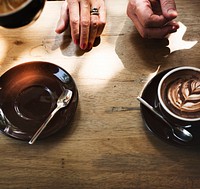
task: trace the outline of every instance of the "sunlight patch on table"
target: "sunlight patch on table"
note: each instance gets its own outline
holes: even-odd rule
[[[156,70],[155,72],[150,73],[147,77],[142,80],[142,81],[144,84],[143,88],[140,93],[139,96],[142,96],[143,91],[151,80],[157,75],[160,70],[160,65],[159,65]]]
[[[0,48],[0,53],[1,51],[0,56],[0,61],[3,61],[6,57],[8,49],[8,45],[5,39],[6,38],[0,38],[0,45],[1,43]]]
[[[186,32],[187,28],[183,23],[179,22],[178,23],[180,27],[177,31],[178,32],[173,33],[168,36],[169,44],[167,47],[170,49],[170,53],[174,52],[175,51],[186,49],[190,49],[199,41],[187,41],[183,40],[183,37]]]
[[[113,47],[111,46],[107,46],[105,51],[105,47],[103,48],[93,49],[93,50],[89,56],[85,57],[83,65],[80,68],[79,73],[79,77],[84,78],[91,79],[90,81],[95,84],[97,80],[101,81],[101,84],[105,84],[111,79],[119,72],[124,69],[124,67],[121,61],[118,57],[117,55],[113,55]]]

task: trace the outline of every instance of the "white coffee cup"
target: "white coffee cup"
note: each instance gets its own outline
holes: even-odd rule
[[[185,66],[181,66],[183,67],[178,67],[171,70],[164,75],[160,81],[158,87],[157,91],[158,99],[160,105],[160,109],[164,117],[170,121],[170,122],[180,126],[191,125],[200,125],[200,69],[195,67]]]

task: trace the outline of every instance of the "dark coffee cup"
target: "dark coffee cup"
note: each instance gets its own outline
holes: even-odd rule
[[[162,79],[160,80],[157,93],[158,95],[158,100],[160,105],[160,109],[164,117],[169,121],[175,125],[181,126],[194,125],[200,125],[200,69],[194,67],[184,66],[182,67],[178,67],[173,69],[164,75]]]
[[[0,0],[0,26],[7,28],[16,28],[24,26],[35,21],[40,15],[42,11],[46,0]]]

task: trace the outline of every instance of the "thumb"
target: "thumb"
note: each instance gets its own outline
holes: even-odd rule
[[[177,14],[176,5],[174,0],[160,0],[161,8],[162,8],[163,16],[168,20],[172,20],[176,18],[177,16]]]
[[[57,26],[55,30],[56,33],[61,33],[68,27],[69,21],[69,14],[68,9],[67,2],[65,1],[62,6],[61,8],[60,17],[59,22],[58,20]]]

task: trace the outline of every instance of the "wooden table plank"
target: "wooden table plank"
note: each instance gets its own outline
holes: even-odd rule
[[[187,149],[170,145],[160,140],[145,128],[141,115],[139,103],[136,99],[146,82],[150,74],[155,72],[159,65],[161,71],[176,66],[189,65],[199,67],[200,56],[199,52],[200,46],[199,24],[200,16],[199,9],[200,1],[194,0],[189,2],[185,0],[176,0],[179,13],[177,20],[182,22],[187,28],[183,40],[199,42],[191,49],[177,51],[171,54],[166,47],[168,40],[146,40],[141,38],[126,15],[126,7],[127,1],[121,0],[106,0],[108,14],[107,23],[99,45],[88,52],[83,52],[72,43],[68,32],[59,36],[54,32],[60,12],[61,2],[47,2],[40,18],[32,25],[25,28],[11,30],[0,28],[0,73],[2,74],[10,68],[23,62],[36,60],[52,62],[66,69],[74,78],[79,91],[79,103],[75,117],[70,128],[44,140],[36,142],[32,147],[25,142],[12,139],[2,134],[0,136],[0,168],[1,172],[0,179],[0,189],[33,189],[37,188],[84,189],[112,188],[117,189],[155,189],[179,188],[196,189],[200,188],[200,167],[199,163],[200,153],[199,149]]]

